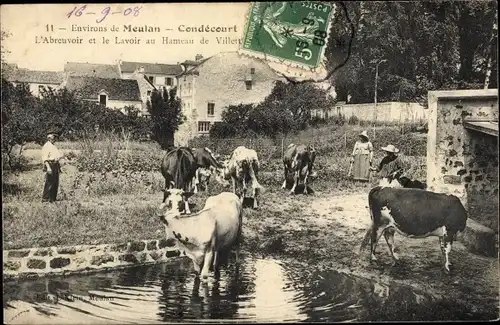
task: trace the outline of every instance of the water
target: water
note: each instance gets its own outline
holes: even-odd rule
[[[185,257],[160,265],[137,267],[106,273],[49,278],[4,284],[4,319],[6,323],[57,324],[152,323],[187,321],[206,322],[220,320],[247,322],[346,322],[376,320],[418,320],[477,319],[481,316],[470,314],[461,306],[444,304],[423,293],[418,293],[408,287],[383,285],[364,279],[350,276],[333,271],[324,272],[308,270],[272,259],[260,259],[244,254],[237,266],[233,261],[221,269],[219,281],[211,278],[208,285],[201,284],[195,278],[191,261]]]

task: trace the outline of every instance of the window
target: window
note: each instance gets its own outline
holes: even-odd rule
[[[245,80],[246,88],[247,90],[251,90],[252,88],[252,82],[251,80],[247,80],[246,82]]]
[[[102,105],[106,106],[107,104],[107,95],[103,94],[101,95],[99,95],[99,103]]]
[[[149,90],[148,89],[147,94],[148,97],[151,96],[151,90]]]
[[[42,94],[45,89],[46,88],[42,85],[39,85],[38,87],[38,91],[40,95]]]
[[[213,103],[208,103],[207,108],[207,115],[210,116],[214,116],[215,112],[215,104]]]
[[[187,86],[188,90],[188,93],[191,93],[191,83],[188,83],[188,88]]]
[[[179,92],[182,96],[182,85],[179,85]]]
[[[198,125],[198,132],[201,133],[208,133],[210,129],[210,122],[199,122]]]
[[[166,80],[166,85],[168,86],[172,86],[173,84],[173,78],[171,78],[167,77]]]
[[[255,68],[251,68],[250,70],[251,74],[255,74]]]
[[[152,83],[154,83],[154,76],[148,76],[148,80]]]

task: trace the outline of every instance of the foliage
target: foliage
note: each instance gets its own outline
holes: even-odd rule
[[[66,89],[54,90],[50,88],[43,90],[40,99],[32,95],[27,84],[14,85],[2,78],[2,100],[1,104],[2,114],[2,151],[9,159],[13,148],[17,145],[22,146],[29,142],[43,144],[46,140],[46,132],[50,129],[55,128],[60,132],[63,139],[74,140],[92,138],[97,132],[126,133],[133,139],[142,139],[148,137],[151,126],[150,118],[139,116],[138,112],[130,107],[125,108],[129,115],[117,110],[113,110],[92,102],[78,100],[74,92],[70,92]]]
[[[497,47],[496,18],[497,4],[493,1],[459,1],[455,2],[427,1],[425,2],[344,2],[348,13],[348,18],[342,10],[337,10],[334,15],[334,20],[326,53],[330,66],[333,66],[347,54],[347,42],[350,37],[349,20],[354,24],[356,33],[351,49],[351,55],[347,64],[333,76],[332,81],[336,88],[339,100],[346,100],[350,94],[352,103],[372,102],[374,97],[375,70],[376,60],[383,59],[388,61],[379,65],[378,94],[378,101],[419,101],[425,104],[425,98],[428,90],[447,89],[484,88],[489,70],[491,75],[489,88],[497,88],[497,61],[496,50],[491,50]]]
[[[153,91],[151,98],[147,105],[152,118],[152,136],[154,140],[158,142],[163,149],[166,149],[173,146],[174,133],[184,121],[185,119],[182,113],[181,101],[176,95],[176,88],[174,87],[168,91],[164,88],[163,93],[157,91]]]
[[[2,78],[2,99],[1,103],[2,117],[1,121],[2,131],[2,153],[6,154],[10,161],[12,150],[16,145],[23,145],[27,142],[31,141],[35,141],[39,138],[40,130],[40,122],[45,114],[40,109],[37,99],[32,96],[28,86],[21,84],[15,86]]]
[[[333,99],[327,96],[326,91],[314,85],[306,83],[300,84],[285,83],[281,81],[277,81],[270,95],[257,105],[247,104],[228,106],[222,113],[222,123],[214,126],[210,133],[211,137],[218,138],[231,137],[245,134],[247,137],[249,132],[259,135],[275,138],[280,134],[285,134],[292,133],[303,130],[309,126],[311,122],[312,111],[324,111],[333,105]]]
[[[135,152],[123,153],[112,150],[111,154],[103,154],[103,152],[94,152],[90,154],[86,154],[78,155],[76,162],[77,169],[82,172],[115,172],[123,173],[124,171],[141,172],[160,171],[161,158],[162,160],[164,153],[163,151],[155,152]]]

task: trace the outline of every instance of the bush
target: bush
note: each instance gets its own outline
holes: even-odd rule
[[[125,153],[115,152],[111,155],[107,155],[100,152],[93,152],[89,154],[79,155],[76,160],[77,169],[82,172],[122,172],[126,171],[139,172],[159,171],[164,153],[162,150],[157,153],[147,152],[133,152]]]

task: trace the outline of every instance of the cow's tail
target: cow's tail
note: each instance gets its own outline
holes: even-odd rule
[[[370,226],[367,230],[363,239],[360,246],[360,253],[367,246],[371,239],[371,235],[375,226],[375,223],[373,215],[373,208],[372,210],[373,204],[373,195],[377,192],[382,188],[381,186],[377,186],[373,188],[369,191],[368,197],[369,209],[371,221],[371,225]]]
[[[363,239],[360,246],[360,254],[363,251],[370,241],[372,232],[373,230],[373,225],[371,225],[368,230],[367,230]]]

